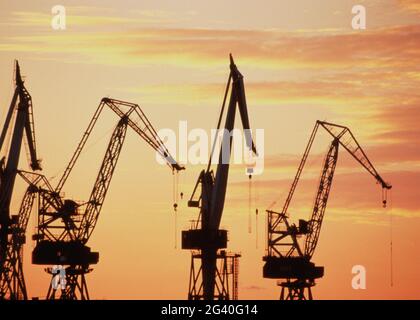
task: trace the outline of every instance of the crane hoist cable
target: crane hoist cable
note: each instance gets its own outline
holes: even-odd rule
[[[174,248],[177,249],[177,238],[178,240],[177,233],[177,228],[178,211],[179,205],[178,207],[179,195],[178,191],[179,187],[179,176],[177,171],[173,171],[173,199],[174,219]]]
[[[256,208],[255,213],[256,213],[255,217],[256,221],[256,229],[255,227],[256,233],[256,249],[258,249],[258,231],[259,227],[258,220],[258,208]]]
[[[256,216],[256,223],[258,227],[258,211],[258,210],[260,202],[260,182],[257,176],[254,181],[255,194],[255,198]],[[258,237],[258,233],[257,234],[257,239]],[[258,228],[257,229],[258,232]]]
[[[178,206],[179,199],[183,201],[184,192],[183,194],[182,189],[184,182],[184,175],[177,171],[173,174],[176,175],[176,179],[174,175],[173,187],[174,215],[174,241],[175,243],[174,248],[177,249],[178,235],[177,237],[178,229],[178,224],[179,204]],[[179,177],[181,174],[181,183],[179,181]],[[179,192],[180,187],[178,186],[181,184],[181,192]]]
[[[252,217],[251,213],[252,207],[252,175],[249,175],[248,184],[248,233],[251,234],[252,232]]]
[[[383,188],[382,191],[382,199],[383,207],[386,208],[387,204],[387,189]]]
[[[389,208],[390,224],[390,270],[390,286],[393,287],[394,283],[394,277],[393,258],[393,214],[392,209],[393,211],[393,207],[392,188],[390,191],[390,204]]]

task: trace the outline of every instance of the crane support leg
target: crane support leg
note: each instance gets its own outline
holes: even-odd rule
[[[204,254],[200,251],[192,251],[188,298],[190,300],[238,300],[238,283],[239,261],[240,254],[227,253],[225,250],[220,250],[214,254],[214,261],[203,260]],[[203,272],[204,268],[208,262],[214,263],[214,269],[210,270],[214,272],[212,279],[214,281],[210,284],[213,286],[205,288],[205,281],[210,281],[210,279],[205,279],[205,272]],[[212,287],[213,291],[210,290]]]
[[[18,215],[12,217],[11,231],[9,236],[6,259],[3,264],[4,269],[0,276],[0,298],[3,299],[18,300],[26,300],[28,297],[23,272],[23,246],[26,241],[25,232],[28,221],[36,195],[36,189],[32,184],[27,190],[22,201],[19,213]]]
[[[312,292],[311,289],[315,284],[313,280],[303,279],[299,279],[292,281],[289,278],[287,281],[278,283],[281,288],[280,300],[313,300]]]

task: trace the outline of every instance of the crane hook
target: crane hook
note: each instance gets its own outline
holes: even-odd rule
[[[382,188],[382,200],[383,208],[386,208],[387,204],[387,190],[386,188]]]

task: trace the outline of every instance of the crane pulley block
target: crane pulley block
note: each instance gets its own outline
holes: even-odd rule
[[[195,200],[189,200],[188,203],[188,207],[198,207],[200,206],[200,202]]]

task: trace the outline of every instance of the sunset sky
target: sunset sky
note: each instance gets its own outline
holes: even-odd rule
[[[53,1],[22,1],[0,0],[0,119],[2,124],[13,93],[13,60],[18,59],[34,105],[36,139],[45,174],[53,185],[57,183],[102,97],[109,97],[138,103],[156,128],[178,129],[179,121],[188,121],[188,129],[203,128],[208,132],[216,126],[229,69],[228,54],[232,53],[239,69],[244,76],[251,128],[264,130],[265,169],[263,175],[254,178],[252,184],[252,212],[259,208],[258,225],[252,213],[252,233],[248,234],[249,188],[243,165],[232,165],[222,226],[229,230],[229,250],[240,253],[239,299],[277,299],[280,293],[275,281],[261,278],[266,239],[265,208],[280,209],[286,197],[311,131],[317,119],[345,125],[351,129],[382,176],[393,185],[388,207],[382,208],[380,186],[345,151],[341,150],[319,244],[314,257],[316,264],[325,266],[325,275],[313,290],[316,299],[420,299],[420,267],[420,145],[420,4],[417,0],[323,1],[298,0],[226,1],[149,0],[137,1],[59,1],[66,9],[66,30],[52,30],[51,24]],[[180,234],[199,213],[185,205],[203,165],[186,165],[187,169],[180,177],[180,190],[185,194],[175,221],[172,205],[173,176],[168,168],[157,164],[153,150],[135,134],[129,131],[102,213],[89,245],[100,254],[100,262],[87,277],[91,299],[185,299],[187,295],[190,260],[190,253],[180,249]],[[119,119],[106,109],[64,190],[66,197],[87,201],[112,130]],[[289,211],[292,219],[309,218],[323,159],[331,139],[321,130]],[[45,297],[50,279],[41,266],[31,266],[30,255],[33,245],[30,239],[35,227],[35,214],[30,223],[25,250],[25,276],[30,296]],[[357,4],[365,5],[367,12],[367,30],[353,30],[351,8]],[[354,290],[351,285],[353,265],[364,265],[367,271],[367,290]],[[21,181],[15,190],[13,208],[18,209],[25,185]],[[393,242],[393,283],[391,288],[390,238]],[[29,168],[23,151],[21,167]]]

